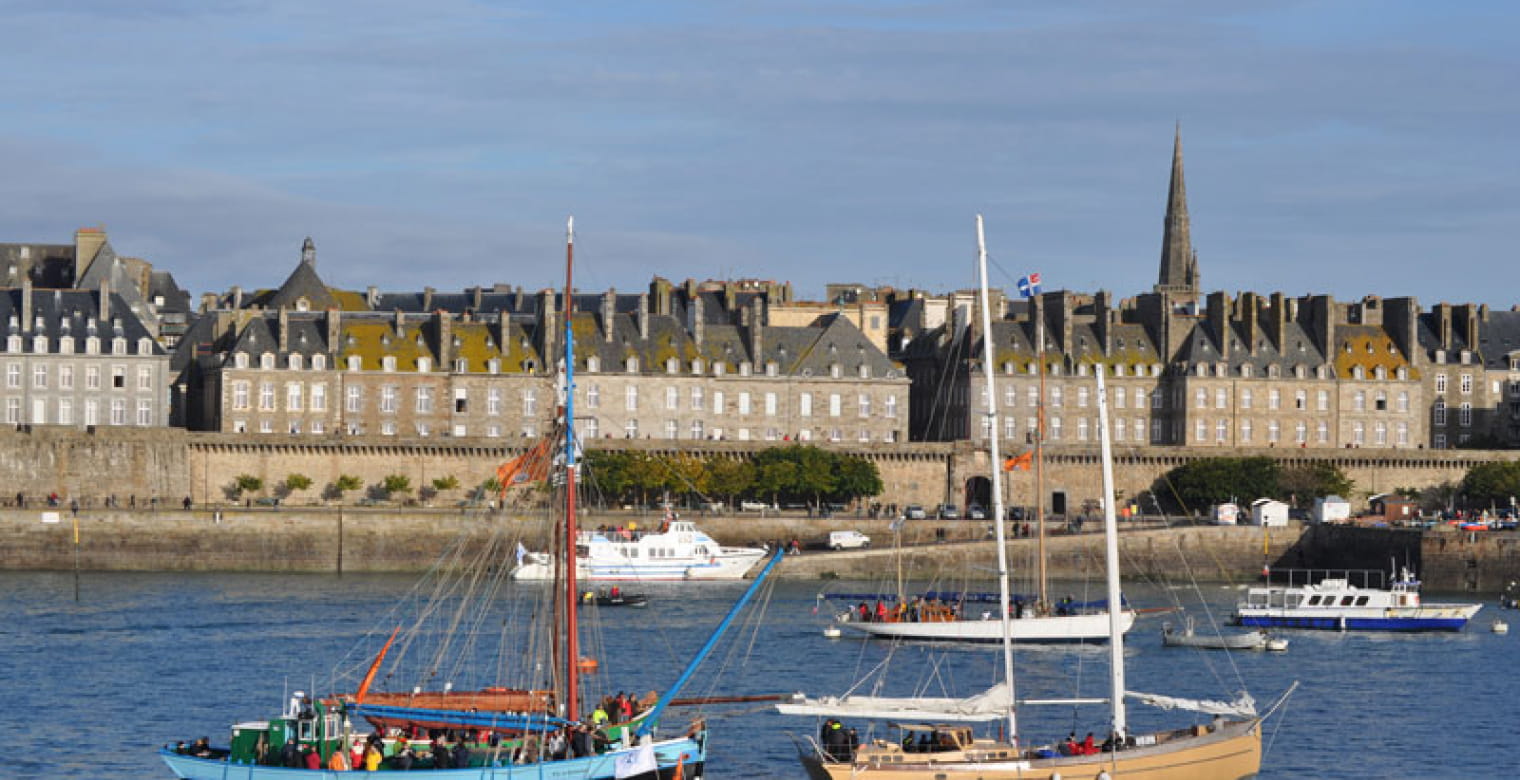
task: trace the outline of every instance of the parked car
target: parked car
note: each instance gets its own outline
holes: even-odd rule
[[[967,514],[968,519],[977,520],[982,520],[986,519],[986,512],[981,505],[973,504],[968,507]]]
[[[741,511],[763,511],[771,508],[768,504],[758,501],[741,501],[739,504]]]
[[[938,509],[937,516],[941,519],[960,519],[960,513],[957,507],[951,504],[941,504]]]
[[[927,515],[925,509],[922,505],[913,504],[906,507],[904,516],[907,519],[919,520],[926,519]]]
[[[856,530],[846,530],[842,531],[831,531],[813,545],[833,550],[855,549],[866,548],[870,546],[870,537]]]

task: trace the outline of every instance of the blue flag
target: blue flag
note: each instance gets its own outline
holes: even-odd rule
[[[1041,293],[1041,277],[1039,273],[1032,273],[1027,276],[1022,277],[1018,280],[1017,285],[1020,296],[1024,298],[1030,298]]]

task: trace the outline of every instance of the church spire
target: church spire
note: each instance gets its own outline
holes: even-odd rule
[[[1190,223],[1187,207],[1179,122],[1176,129],[1169,190],[1164,224],[1163,243],[1158,281],[1154,291],[1196,296],[1199,288],[1196,254],[1191,246]]]

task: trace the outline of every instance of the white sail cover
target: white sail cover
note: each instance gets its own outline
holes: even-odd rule
[[[1006,683],[998,683],[982,693],[966,698],[848,696],[811,698],[805,697],[776,705],[779,712],[790,715],[838,716],[909,721],[946,722],[978,722],[995,720],[1006,716],[1012,703],[1009,688]]]
[[[1239,698],[1232,702],[1225,702],[1175,697],[1131,691],[1125,691],[1128,697],[1162,709],[1182,709],[1210,714],[1248,718],[1255,717],[1257,713],[1254,700],[1248,693],[1242,693]]]

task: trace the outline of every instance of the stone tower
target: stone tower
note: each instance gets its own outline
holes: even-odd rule
[[[1176,130],[1169,191],[1164,223],[1163,243],[1158,280],[1154,292],[1166,293],[1175,301],[1191,299],[1196,301],[1200,287],[1196,253],[1192,248],[1190,234],[1190,222],[1187,207],[1179,123]]]

